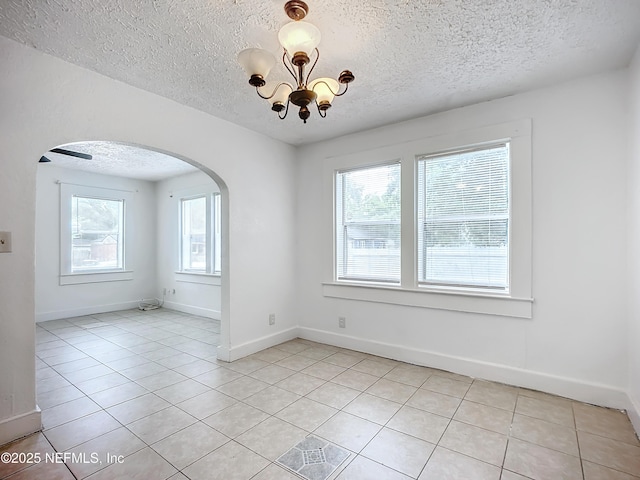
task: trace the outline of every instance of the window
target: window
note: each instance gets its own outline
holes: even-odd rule
[[[338,172],[336,178],[336,246],[337,274],[338,280],[354,280],[393,283],[400,283],[400,163]]]
[[[73,194],[71,206],[72,229],[71,251],[71,273],[93,271],[122,270],[124,265],[124,226],[125,202],[121,199],[91,198]]]
[[[132,280],[133,248],[132,242],[134,194],[128,191],[61,183],[60,188],[61,202],[60,219],[61,223],[60,232],[60,285],[125,280]]]
[[[219,194],[208,194],[180,199],[180,268],[183,273],[216,274],[220,272],[220,262],[221,258],[220,245],[220,207]]]
[[[419,156],[417,162],[417,183],[418,281],[421,285],[489,289],[508,292],[509,286],[509,143],[452,153]]]
[[[326,201],[322,219],[326,234],[323,253],[327,261],[323,268],[323,295],[333,298],[527,318],[532,317],[532,204],[531,119],[516,121],[470,129],[455,126],[439,135],[324,159],[324,189]]]

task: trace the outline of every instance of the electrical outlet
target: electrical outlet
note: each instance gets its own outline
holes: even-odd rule
[[[338,324],[339,328],[346,328],[346,317],[338,317]]]
[[[275,325],[275,313],[274,315],[273,313],[269,315],[269,325]]]
[[[12,250],[11,232],[0,232],[0,252],[5,253],[10,253]]]

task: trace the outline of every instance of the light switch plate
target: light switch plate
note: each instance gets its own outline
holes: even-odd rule
[[[0,253],[8,253],[12,251],[11,232],[0,232]]]

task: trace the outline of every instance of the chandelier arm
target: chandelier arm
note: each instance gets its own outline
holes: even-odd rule
[[[322,81],[315,81],[318,83],[315,83],[314,87],[319,84],[321,83],[325,85],[330,92],[335,96],[341,96],[347,91],[345,90],[344,92],[340,93],[337,93],[340,91],[340,87],[339,87],[337,92],[334,92],[330,85],[325,81],[324,80]]]
[[[256,87],[256,91],[259,97],[263,99],[267,100],[271,99],[282,85],[286,85],[290,87],[293,92],[293,87],[287,82],[280,82],[274,89],[270,96],[264,96],[264,95],[260,93],[259,88],[261,87]]]
[[[316,101],[316,106],[319,114],[321,118],[326,118],[327,112],[327,110],[321,110],[319,105],[318,105]]]
[[[284,65],[288,71],[294,79],[297,85],[299,83],[298,79],[296,75],[290,66],[290,61],[288,65],[287,61],[287,56],[286,49],[283,54],[282,61]]]
[[[284,115],[281,116],[279,111],[277,114],[280,119],[283,120],[285,119],[288,113],[289,107],[290,102],[288,98],[287,100],[286,109],[285,108]]]
[[[347,82],[345,85],[345,88],[343,92],[341,93],[335,94],[336,98],[337,97],[344,95],[347,92],[349,84]]]
[[[319,51],[316,47],[315,50],[316,54],[316,58],[312,66],[307,74],[305,81],[305,87],[308,85],[310,76],[314,69],[319,59],[320,53],[319,55]]]

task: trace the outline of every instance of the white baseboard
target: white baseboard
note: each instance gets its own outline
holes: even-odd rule
[[[217,310],[210,309],[183,304],[175,302],[171,302],[165,301],[163,306],[169,309],[174,310],[181,312],[213,319],[220,320],[221,318],[221,312]]]
[[[0,446],[38,431],[42,429],[41,414],[40,408],[36,407],[36,409],[30,412],[0,421]]]
[[[41,322],[60,319],[69,318],[100,313],[105,313],[131,309],[138,308],[139,300],[135,300],[133,301],[102,305],[86,306],[81,308],[46,312],[37,312],[35,316],[36,323]]]
[[[588,403],[618,409],[629,409],[630,398],[625,391],[607,385],[594,383],[498,364],[411,348],[405,346],[374,341],[311,328],[299,327],[297,335],[301,338],[372,354],[405,362],[444,370],[473,377],[546,392]]]
[[[287,341],[294,339],[298,337],[298,327],[294,327],[241,344],[228,348],[221,346],[218,347],[217,355],[220,360],[229,362],[237,360],[244,357]]]
[[[638,399],[634,399],[633,395],[630,393],[628,393],[628,405],[626,409],[629,417],[633,425],[637,435],[638,435],[640,439],[640,402]]]

